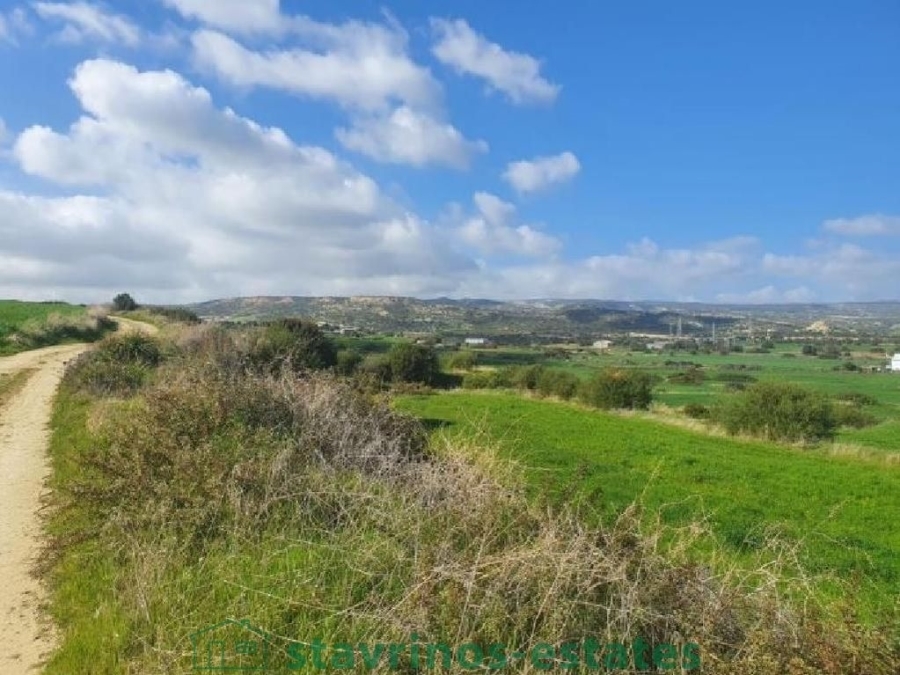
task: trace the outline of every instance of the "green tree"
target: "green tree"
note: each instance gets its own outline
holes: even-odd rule
[[[832,403],[820,394],[791,383],[759,382],[746,388],[743,392],[736,394],[719,409],[717,416],[729,434],[745,433],[770,440],[791,442],[798,441],[813,442],[834,437],[837,424]]]
[[[294,318],[286,318],[267,325],[256,338],[250,349],[250,361],[262,370],[276,371],[286,364],[296,371],[325,369],[337,365],[337,352],[334,345],[314,322]]]
[[[438,357],[434,349],[429,346],[409,343],[399,343],[392,348],[388,356],[392,380],[398,382],[420,383],[429,385],[435,382],[440,372]]]
[[[132,311],[138,309],[139,306],[129,293],[120,293],[113,298],[113,307],[114,311]]]
[[[652,393],[653,381],[649,374],[641,371],[622,369],[608,369],[599,373],[594,377],[583,384],[579,393],[582,400],[589,405],[604,409],[648,409],[652,400]]]

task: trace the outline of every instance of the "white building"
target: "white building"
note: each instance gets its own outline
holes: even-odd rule
[[[612,341],[603,339],[593,342],[593,348],[600,350],[606,350],[610,349],[612,345]]]
[[[464,340],[465,346],[487,346],[489,342],[486,338],[469,337]]]
[[[891,370],[894,372],[900,372],[900,353],[896,353],[892,358],[891,363]]]
[[[654,351],[659,351],[663,350],[671,344],[671,342],[665,341],[657,341],[646,344],[647,349]]]

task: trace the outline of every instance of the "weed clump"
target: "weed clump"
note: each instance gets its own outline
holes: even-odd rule
[[[81,355],[72,366],[69,375],[69,380],[74,388],[97,396],[125,396],[133,394],[143,385],[151,371],[161,363],[163,356],[159,342],[155,339],[144,335],[132,334],[133,335],[112,336],[105,339],[94,349]]]

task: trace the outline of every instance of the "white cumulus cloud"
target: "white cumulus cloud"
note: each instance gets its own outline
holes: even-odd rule
[[[509,254],[536,257],[545,257],[555,254],[561,247],[561,242],[554,237],[544,233],[531,226],[522,224],[516,225],[514,221],[516,212],[515,206],[502,200],[493,194],[477,191],[473,199],[477,210],[476,214],[466,219],[458,229],[458,236],[468,245],[487,255],[500,255]]]
[[[381,162],[410,165],[419,167],[431,164],[443,165],[461,169],[467,168],[473,156],[488,151],[488,144],[483,140],[472,141],[465,138],[462,133],[451,124],[442,122],[428,114],[402,105],[389,115],[378,115],[356,118],[351,128],[341,128],[336,131],[337,138],[345,147]]]
[[[212,294],[283,292],[286,287],[314,294],[332,294],[351,288],[368,288],[373,293],[424,293],[475,267],[440,230],[386,197],[375,182],[323,148],[295,144],[281,129],[263,127],[226,109],[216,107],[208,91],[195,86],[173,71],[143,71],[116,61],[97,59],[80,64],[69,84],[85,112],[65,133],[43,126],[30,126],[15,141],[14,154],[24,172],[62,186],[102,188],[103,197],[84,195],[41,199],[8,192],[0,202],[0,259],[6,272],[0,280],[0,291],[25,295],[28,286],[71,287],[69,297],[80,289],[102,289],[105,294],[127,282],[154,297],[207,297]]]
[[[351,21],[341,25],[314,24],[310,27],[309,36],[315,47],[300,46],[259,52],[246,48],[230,37],[212,30],[197,31],[192,40],[196,63],[202,68],[213,73],[226,82],[239,87],[267,87],[314,99],[330,100],[348,108],[368,110],[385,110],[393,103],[401,103],[420,108],[431,108],[439,101],[441,89],[429,70],[415,63],[407,54],[405,33],[389,26]]]
[[[564,152],[558,155],[513,162],[509,164],[503,174],[503,178],[518,192],[523,193],[536,192],[572,179],[580,172],[581,166],[576,156],[570,152]]]
[[[492,88],[505,94],[515,104],[553,102],[560,91],[560,86],[550,82],[541,75],[541,62],[530,55],[506,50],[473,30],[464,19],[451,20],[432,18],[431,25],[436,38],[432,51],[437,59],[461,74],[471,75],[481,78]]]

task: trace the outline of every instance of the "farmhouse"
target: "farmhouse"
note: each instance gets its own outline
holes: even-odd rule
[[[605,351],[611,348],[612,344],[611,340],[602,339],[594,342],[592,346],[596,349]]]
[[[468,346],[482,347],[487,346],[491,343],[489,341],[487,338],[479,337],[467,337],[464,341],[465,345]]]
[[[900,353],[897,353],[892,357],[890,369],[894,372],[900,372]]]

